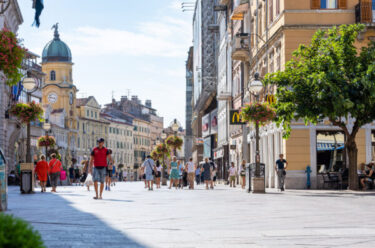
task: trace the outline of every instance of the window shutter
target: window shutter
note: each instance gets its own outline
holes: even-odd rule
[[[347,0],[338,0],[338,8],[341,9],[347,9]]]
[[[320,9],[321,5],[320,7],[320,1],[322,0],[311,0],[311,9]]]
[[[363,23],[371,23],[372,21],[372,2],[369,0],[363,0],[359,3],[361,3],[360,7],[361,21]]]

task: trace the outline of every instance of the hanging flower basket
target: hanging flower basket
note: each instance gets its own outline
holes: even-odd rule
[[[21,122],[25,123],[29,123],[38,119],[39,121],[43,121],[43,114],[44,112],[40,104],[36,104],[35,102],[32,102],[27,104],[25,103],[19,103],[12,106],[10,110],[10,113],[18,118]]]
[[[275,119],[276,115],[275,109],[271,107],[268,103],[249,103],[251,104],[247,104],[243,107],[242,108],[240,113],[243,121],[246,121],[250,123],[257,123],[261,125],[265,125]]]
[[[168,146],[174,149],[179,149],[181,148],[183,144],[183,140],[180,137],[173,135],[167,138],[165,142],[166,142],[167,146]]]
[[[19,42],[15,34],[7,29],[0,30],[0,71],[4,71],[3,72],[6,78],[6,84],[10,86],[16,85],[21,79],[23,75],[20,70],[21,68],[23,59],[27,50],[20,46]]]
[[[155,152],[161,156],[165,155],[169,156],[170,151],[168,146],[164,143],[157,145],[156,149],[155,147]]]
[[[153,160],[157,160],[160,159],[161,155],[162,154],[160,154],[155,150],[153,150],[150,155],[153,159]]]
[[[42,136],[38,138],[38,146],[41,147],[53,147],[56,143],[56,141],[54,137],[52,136]]]

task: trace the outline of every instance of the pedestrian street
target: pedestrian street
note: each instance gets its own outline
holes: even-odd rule
[[[152,191],[145,190],[143,182],[118,183],[109,191],[103,192],[103,200],[94,200],[93,187],[89,193],[85,187],[75,186],[57,187],[57,193],[40,193],[38,187],[35,194],[19,194],[19,187],[9,187],[9,213],[22,218],[29,222],[40,232],[47,247],[201,247],[375,247],[375,212],[373,208],[375,204],[375,192],[285,190],[283,193],[267,189],[267,194],[249,194],[238,187],[234,188],[220,184],[213,190],[205,190],[203,185],[198,185],[196,190],[163,188]]]

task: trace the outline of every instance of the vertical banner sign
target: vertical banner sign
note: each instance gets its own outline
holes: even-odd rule
[[[217,118],[218,110],[216,109],[214,110],[210,113],[210,124],[211,128],[210,128],[211,130],[210,131],[211,135],[219,133],[218,132],[218,116]]]
[[[230,125],[241,125],[246,124],[246,122],[242,122],[242,121],[239,110],[231,110],[230,113]]]
[[[372,22],[375,22],[375,0],[372,0]]]
[[[206,115],[202,117],[202,137],[206,137],[210,135],[210,114],[206,114]]]

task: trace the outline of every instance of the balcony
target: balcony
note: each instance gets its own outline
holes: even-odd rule
[[[249,0],[235,0],[234,2],[234,6],[232,15],[231,16],[231,20],[242,20],[244,19],[244,15],[249,9]]]
[[[359,23],[370,24],[374,25],[375,21],[375,15],[373,15],[372,8],[372,1],[370,0],[361,0],[355,7],[355,13],[356,23]]]
[[[244,36],[240,34],[237,34],[232,41],[232,59],[234,60],[245,61],[249,61],[250,56],[249,55],[249,40],[248,36]]]
[[[221,91],[219,92],[218,92],[217,96],[217,100],[220,101],[230,101],[232,97],[231,92]]]

